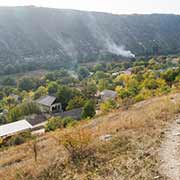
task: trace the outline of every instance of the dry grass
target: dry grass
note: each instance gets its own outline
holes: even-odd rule
[[[150,180],[159,175],[157,170],[158,164],[157,151],[163,137],[163,132],[165,127],[179,112],[179,107],[180,97],[178,93],[174,95],[161,97],[138,103],[126,111],[118,110],[105,116],[99,117],[91,121],[85,121],[81,122],[74,128],[47,134],[44,136],[39,138],[37,144],[38,151],[37,162],[35,162],[33,152],[32,143],[21,145],[23,146],[13,147],[0,153],[0,176],[2,180],[25,179],[25,176],[30,175],[30,179],[46,180],[71,179],[101,179],[144,180]],[[68,149],[67,143],[74,142],[73,146],[74,150],[85,154],[85,150],[93,152],[89,155],[80,159],[80,166],[72,164],[72,159],[69,160],[71,153]],[[113,138],[111,141],[105,142],[100,141],[99,137],[106,134],[111,134]],[[60,145],[60,141],[64,146]]]

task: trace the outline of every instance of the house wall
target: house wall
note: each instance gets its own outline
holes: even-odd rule
[[[44,112],[50,113],[50,108],[46,106],[43,105],[39,105],[43,113]]]

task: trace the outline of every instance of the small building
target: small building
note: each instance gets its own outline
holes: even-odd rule
[[[100,93],[101,99],[102,101],[111,100],[109,99],[115,100],[117,96],[117,92],[115,91],[109,90],[105,90]]]
[[[0,136],[1,138],[5,138],[21,133],[28,130],[31,130],[32,128],[31,124],[30,124],[25,120],[21,120],[19,121],[7,124],[0,126]]]
[[[62,112],[60,116],[63,118],[66,117],[70,117],[76,120],[80,120],[82,115],[83,108],[78,108],[74,109],[67,111]]]
[[[62,107],[61,103],[57,102],[57,98],[53,96],[48,96],[50,95],[42,97],[35,102],[39,105],[40,105],[42,112],[49,113],[53,113],[62,112]]]

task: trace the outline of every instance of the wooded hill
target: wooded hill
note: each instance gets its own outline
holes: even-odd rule
[[[19,72],[23,69],[32,70],[39,68],[54,69],[63,66],[68,66],[72,67],[72,63],[75,64],[78,62],[90,62],[100,60],[116,59],[120,56],[131,57],[135,55],[143,55],[164,54],[177,53],[180,48],[180,16],[174,15],[163,15],[159,14],[147,15],[116,15],[104,13],[78,11],[72,10],[64,10],[34,7],[33,5],[28,7],[0,7],[0,63],[3,68],[1,69],[1,73],[15,72]],[[8,66],[13,64],[13,68]]]

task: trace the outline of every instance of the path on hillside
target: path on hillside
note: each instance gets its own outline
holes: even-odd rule
[[[163,176],[164,176],[169,180],[180,180],[180,117],[173,122],[167,130],[165,134],[165,139],[161,146],[159,153],[161,161],[160,172]]]

